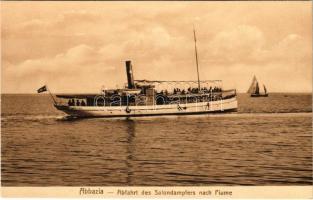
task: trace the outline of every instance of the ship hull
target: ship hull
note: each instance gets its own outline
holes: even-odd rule
[[[252,94],[249,96],[254,97],[268,97],[268,94]]]
[[[151,116],[174,115],[193,115],[202,114],[217,113],[232,112],[236,111],[238,106],[237,100],[234,96],[234,98],[216,101],[181,104],[174,103],[165,105],[137,106],[66,106],[54,105],[58,109],[73,117],[87,118],[88,117],[102,117],[106,118],[115,117],[134,117]]]

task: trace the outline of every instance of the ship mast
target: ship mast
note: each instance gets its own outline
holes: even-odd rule
[[[198,85],[198,90],[200,93],[200,81],[199,74],[198,59],[197,49],[196,42],[196,35],[194,25],[193,27],[194,36],[195,48],[195,53],[196,61],[197,71]]]

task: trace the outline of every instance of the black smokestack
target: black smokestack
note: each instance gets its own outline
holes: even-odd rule
[[[135,87],[133,75],[132,66],[131,61],[126,61],[126,69],[127,77],[128,85],[128,89],[134,89]]]

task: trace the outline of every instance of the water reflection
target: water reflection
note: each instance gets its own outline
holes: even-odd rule
[[[135,129],[136,123],[134,120],[130,119],[127,119],[122,122],[125,124],[126,128],[127,141],[126,152],[126,158],[125,160],[127,168],[126,167],[127,172],[126,183],[128,185],[133,185],[133,163],[135,147]]]
[[[68,116],[65,116],[61,118],[56,118],[56,121],[67,122],[80,121],[86,119],[88,118],[85,118],[77,117],[66,115]]]

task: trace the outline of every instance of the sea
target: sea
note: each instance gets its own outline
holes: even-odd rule
[[[253,98],[246,94],[238,94],[238,112],[225,114],[218,114],[183,116],[149,117],[105,119],[101,118],[79,119],[73,120],[54,108],[50,96],[43,94],[1,94],[1,186],[185,186],[242,186],[246,185],[257,186],[312,185],[312,94],[278,93],[271,93],[269,97]]]

